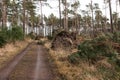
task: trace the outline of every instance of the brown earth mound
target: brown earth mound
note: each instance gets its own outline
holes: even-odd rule
[[[74,43],[74,42],[76,39],[76,33],[71,33],[64,31],[62,31],[56,35],[52,42],[52,44],[51,48],[54,49],[62,48],[63,49],[69,49],[73,47]]]

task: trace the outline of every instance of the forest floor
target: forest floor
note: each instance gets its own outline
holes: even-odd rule
[[[87,61],[80,59],[76,59],[80,62],[79,63],[73,64],[71,64],[68,58],[68,56],[69,56],[78,51],[77,48],[72,48],[74,49],[68,50],[60,49],[60,48],[56,50],[51,49],[51,42],[53,41],[46,41],[45,45],[44,43],[45,47],[49,49],[49,53],[53,60],[52,60],[55,66],[54,69],[57,73],[57,79],[55,80],[120,80],[120,74],[119,72],[120,68],[117,66],[116,65],[114,62],[114,60],[108,60],[110,59],[106,57],[100,60],[94,64],[91,64]]]
[[[39,45],[38,45],[35,43],[31,43],[30,45],[26,47],[23,51],[18,54],[4,67],[0,70],[0,80],[55,80],[53,79],[54,77],[52,71],[52,69],[49,63],[49,61],[47,51],[43,46]]]
[[[9,53],[1,55],[0,58],[3,62],[0,61],[0,66],[2,65],[4,66],[0,67],[0,80],[120,80],[120,69],[119,65],[116,64],[116,61],[113,59],[117,59],[113,57],[111,58],[114,60],[112,60],[107,57],[102,58],[102,59],[97,61],[97,62],[92,64],[89,62],[85,60],[81,59],[76,59],[80,62],[76,64],[72,64],[68,56],[69,56],[78,51],[78,49],[76,48],[72,48],[71,50],[67,49],[68,50],[60,49],[60,48],[56,50],[51,49],[51,41],[46,38],[43,38],[38,41],[34,41],[30,44],[25,48],[25,44],[23,48],[17,51],[18,52],[11,55],[13,57],[7,57]],[[2,58],[4,57],[6,58],[2,60]],[[6,51],[9,52],[11,51]],[[23,44],[22,42],[21,44]],[[117,63],[119,64],[119,62]]]
[[[9,62],[21,51],[32,41],[29,39],[27,39],[23,41],[17,41],[14,43],[7,43],[4,47],[0,48],[0,69],[2,69],[5,65],[9,64],[7,63]]]

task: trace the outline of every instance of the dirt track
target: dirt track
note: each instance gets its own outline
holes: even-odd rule
[[[52,74],[48,59],[46,55],[47,53],[45,48],[42,48],[44,47],[40,45],[36,45],[34,42],[33,44],[31,44],[25,49],[20,53],[11,61],[10,61],[8,65],[1,70],[0,71],[0,80],[53,80],[53,74]]]

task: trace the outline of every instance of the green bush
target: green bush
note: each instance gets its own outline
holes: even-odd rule
[[[0,35],[1,36],[6,40],[8,39],[8,34],[7,36],[8,29],[7,28],[3,28],[2,30],[1,28]]]
[[[4,37],[2,36],[0,36],[0,47],[2,47],[7,43]]]
[[[68,56],[69,62],[74,64],[79,63],[80,55],[77,53],[73,53],[73,54]]]
[[[113,35],[113,41],[119,43],[120,43],[120,32],[114,32]]]
[[[117,64],[120,68],[120,59],[116,59],[116,66]]]
[[[7,29],[7,27],[3,28],[2,30],[1,28],[0,35],[0,47],[4,46],[7,42],[14,42],[18,40],[23,40],[24,38],[23,32],[21,27],[17,26],[12,27],[11,29]]]
[[[104,57],[110,57],[108,58],[115,56],[116,56],[114,52],[115,52],[113,48],[112,47],[112,46],[108,41],[109,38],[105,36],[101,35],[103,36],[100,36],[92,40],[87,40],[82,43],[78,46],[78,52],[75,54],[70,55],[69,58],[71,63],[77,62],[78,58],[81,59],[83,59],[89,61],[90,63],[94,63],[99,60],[103,58]]]
[[[24,38],[24,35],[21,27],[17,26],[18,27],[13,27],[11,30],[11,37],[12,41],[21,40],[25,39]]]
[[[104,38],[97,38],[95,39],[90,41],[86,41],[79,45],[78,48],[78,50],[81,52],[78,52],[82,59],[83,58],[84,58],[91,61],[97,60],[99,57],[108,55],[112,54],[111,48],[110,45],[106,44],[108,43],[103,41],[105,41]]]
[[[0,47],[3,47],[7,42],[7,28],[5,28],[1,30],[0,33]]]
[[[120,43],[120,32],[113,32],[115,33],[110,33],[104,34],[109,40],[115,42]]]

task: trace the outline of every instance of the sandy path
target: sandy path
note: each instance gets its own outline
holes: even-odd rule
[[[20,53],[11,61],[10,62],[8,65],[1,70],[0,71],[0,80],[54,80],[54,76],[53,76],[51,68],[49,63],[48,56],[46,49],[42,46],[40,45],[36,45],[35,43],[33,44],[32,44],[25,49]]]
[[[54,80],[52,79],[53,77],[52,72],[51,72],[47,58],[48,57],[44,57],[46,56],[46,52],[44,48],[42,46],[38,46],[37,57],[36,66],[34,74],[34,80]]]
[[[27,52],[29,50],[29,46],[30,46],[29,44],[26,48],[15,57],[14,58],[14,59],[9,62],[8,65],[7,65],[2,69],[0,71],[0,80],[9,80],[7,78],[12,71],[18,63]]]

